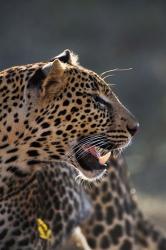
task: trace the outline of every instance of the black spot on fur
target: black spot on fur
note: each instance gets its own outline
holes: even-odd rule
[[[60,156],[58,155],[54,155],[56,154],[52,155],[51,154],[50,158],[58,160],[60,159]]]
[[[30,239],[26,238],[19,241],[19,246],[28,246],[29,240]]]
[[[13,245],[15,244],[15,240],[13,238],[9,240],[5,243],[5,248],[6,250],[10,250]]]
[[[61,130],[57,130],[56,133],[57,135],[61,135],[63,131]]]
[[[68,100],[66,100],[63,102],[63,106],[68,106],[70,104]]]
[[[38,151],[36,150],[28,150],[27,153],[28,155],[34,157],[39,155]]]
[[[38,160],[30,160],[26,163],[29,165],[39,164],[41,162]]]
[[[103,235],[105,236],[102,236],[101,240],[100,245],[102,249],[108,249],[108,248],[110,245],[110,241],[108,236],[107,235]]]
[[[45,132],[44,132],[40,135],[43,136],[45,136],[43,137],[50,135],[51,135],[51,131],[47,131]]]
[[[57,116],[64,116],[66,114],[66,110],[63,110],[59,112]]]
[[[106,220],[108,224],[112,224],[113,221],[115,216],[114,210],[112,206],[108,206],[106,210]]]
[[[114,226],[110,231],[110,235],[112,239],[112,241],[114,244],[118,244],[119,238],[122,237],[123,233],[122,228],[122,226],[118,224]]]
[[[71,113],[75,113],[79,111],[79,109],[75,107],[72,107],[71,109]]]
[[[12,149],[7,151],[7,153],[13,153],[18,151],[18,148],[14,148]]]
[[[95,239],[89,237],[87,240],[89,245],[91,248],[95,248],[96,246],[96,244]]]
[[[0,232],[0,240],[3,240],[4,238],[7,234],[8,230],[6,228],[4,229]]]
[[[132,249],[132,245],[130,241],[127,239],[125,239],[121,247],[120,246],[120,250],[131,250]]]
[[[96,225],[95,225],[93,229],[93,233],[95,237],[99,236],[104,230],[104,228],[102,224],[98,224]]]
[[[9,127],[8,125],[7,130],[9,133],[12,129],[12,127],[10,126]]]
[[[41,144],[39,142],[35,141],[36,142],[33,142],[29,145],[32,147],[37,147],[35,148],[41,147]]]
[[[60,124],[61,122],[60,118],[56,118],[58,119],[55,119],[54,125],[56,126]]]
[[[45,122],[41,124],[41,127],[44,129],[49,127],[50,126],[49,123]]]
[[[16,156],[13,156],[7,160],[6,161],[5,163],[9,163],[17,160],[18,158],[17,154]]]
[[[72,125],[68,125],[66,128],[67,131],[72,129],[74,127]]]
[[[21,177],[23,178],[27,176],[27,173],[25,173],[20,169],[15,166],[9,166],[7,169],[7,171],[14,173],[16,176]]]

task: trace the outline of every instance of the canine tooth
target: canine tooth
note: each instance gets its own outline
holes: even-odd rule
[[[111,154],[111,152],[109,152],[103,156],[99,157],[99,163],[102,165],[104,165],[108,160]]]

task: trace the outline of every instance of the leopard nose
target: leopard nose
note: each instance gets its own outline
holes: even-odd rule
[[[128,132],[132,135],[130,136],[134,136],[136,132],[137,132],[139,127],[139,123],[136,121],[131,122],[133,123],[127,124],[127,128]]]

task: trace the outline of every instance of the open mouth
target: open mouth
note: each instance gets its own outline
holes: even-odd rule
[[[87,178],[88,179],[97,179],[103,176],[103,175],[111,164],[112,161],[118,156],[119,152],[119,150],[117,149],[112,149],[112,145],[110,145],[111,150],[110,148],[108,151],[108,144],[106,148],[101,147],[97,147],[92,145],[86,145],[86,146],[83,144],[79,146],[79,150],[75,150],[75,157],[77,161],[80,166],[82,171]]]

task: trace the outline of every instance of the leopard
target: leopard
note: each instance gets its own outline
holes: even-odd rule
[[[123,149],[129,145],[139,126],[138,121],[119,100],[109,84],[99,75],[93,71],[83,67],[78,62],[78,58],[71,50],[67,50],[47,61],[19,66],[15,66],[0,72],[0,229],[0,244],[1,250],[15,249],[20,250],[43,249],[57,249],[63,235],[70,234],[77,225],[78,221],[82,220],[89,211],[88,198],[85,199],[84,195],[74,198],[74,189],[69,191],[64,189],[68,184],[69,176],[71,177],[71,181],[81,179],[92,182],[102,178],[106,174],[110,161]],[[60,162],[66,163],[70,169],[67,174],[68,178],[63,178],[64,174]],[[47,171],[49,177],[42,183],[46,187],[41,189],[42,179],[38,177],[47,175]],[[57,231],[52,228],[56,219],[59,226]],[[81,217],[73,215],[76,207]],[[49,215],[45,212],[39,212],[43,209],[50,211]],[[61,192],[52,192],[61,187]],[[70,207],[65,214],[65,205]],[[57,175],[61,176],[59,180],[55,180]],[[83,204],[82,199],[87,205],[85,209]],[[59,203],[62,201],[63,209]],[[50,182],[55,189],[50,187]],[[42,193],[45,198],[41,199]]]

